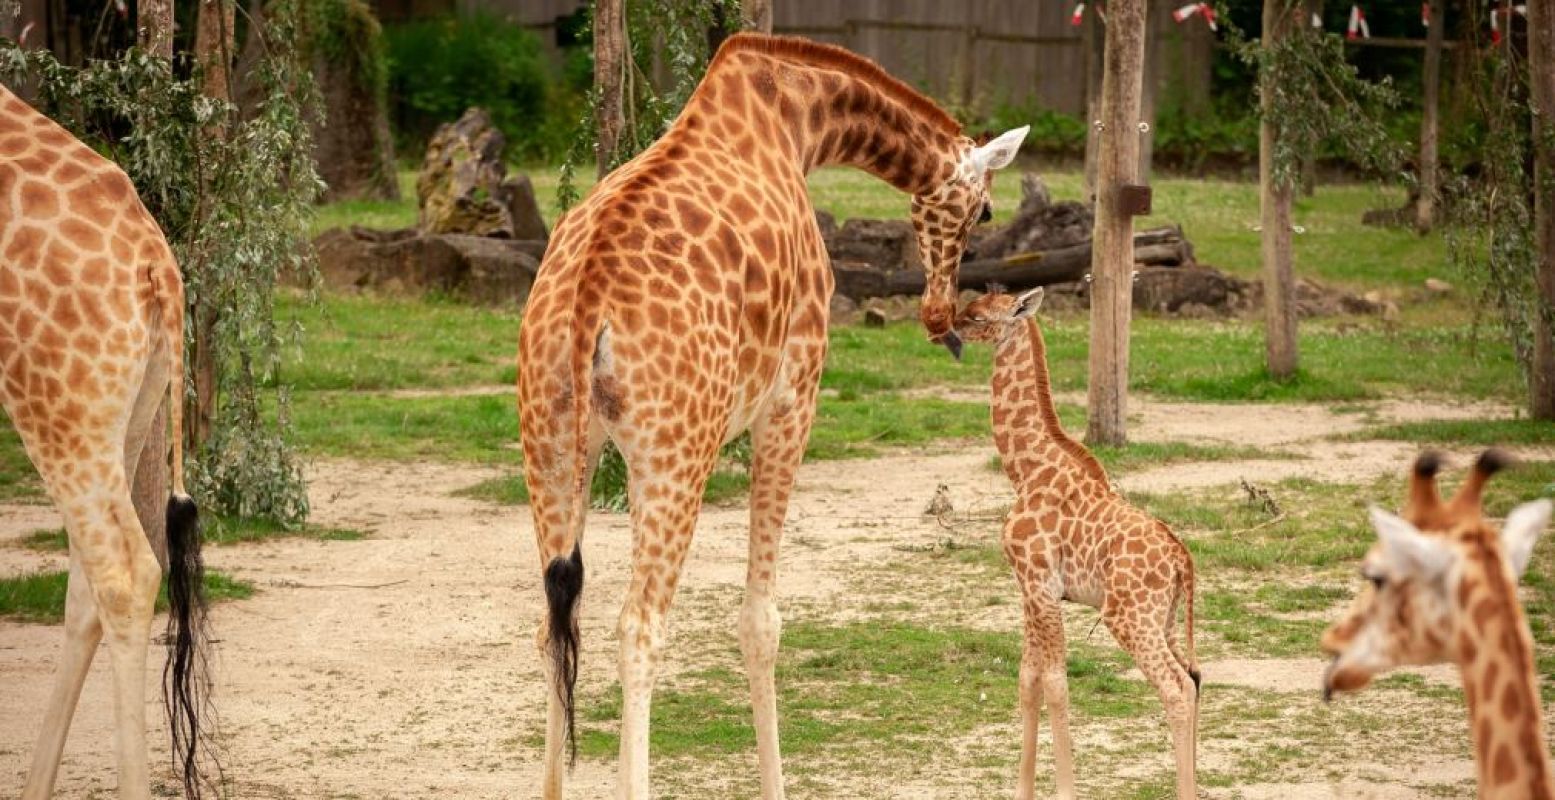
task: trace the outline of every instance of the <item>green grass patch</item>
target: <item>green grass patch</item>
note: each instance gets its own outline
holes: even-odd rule
[[[356,530],[310,525],[290,529],[268,520],[261,520],[208,516],[201,519],[201,539],[206,544],[218,545],[269,540],[279,538],[306,538],[324,541],[354,541],[366,538],[366,534]],[[41,552],[62,552],[68,550],[68,534],[64,528],[49,530],[39,530],[19,541],[23,547]]]
[[[506,505],[526,505],[529,501],[529,494],[523,476],[516,473],[486,480],[455,492],[455,496],[466,497]],[[749,476],[747,472],[720,469],[711,475],[704,492],[704,502],[710,504],[724,503],[745,497],[749,490]],[[597,508],[614,506],[610,501],[614,495],[613,490],[601,488],[591,491],[591,505]]]
[[[1438,420],[1375,426],[1350,434],[1346,438],[1353,440],[1397,440],[1436,444],[1489,446],[1500,445],[1555,445],[1555,423],[1531,419],[1500,419],[1496,420]]]
[[[1183,442],[1130,442],[1122,446],[1090,446],[1091,452],[1109,473],[1123,473],[1179,463],[1234,460],[1269,459],[1291,459],[1297,457],[1287,453],[1263,450],[1258,448],[1221,445],[1199,445]],[[1002,471],[1002,460],[997,454],[989,458],[987,466],[992,471]],[[1082,426],[1065,424],[1067,429],[1078,432]],[[1083,410],[1076,409],[1075,414],[1083,418]],[[1061,420],[1065,415],[1060,408]]]
[[[41,479],[26,453],[19,436],[4,411],[0,409],[0,503],[38,503],[47,501],[47,495]]]
[[[291,409],[297,443],[310,453],[367,459],[452,461],[511,464],[519,463],[517,405],[514,397],[505,395],[402,397],[357,393],[307,393],[294,396]]]
[[[68,582],[68,571],[54,571],[0,579],[0,617],[30,623],[57,624],[63,620]],[[214,571],[206,571],[204,585],[207,598],[212,602],[247,599],[255,591],[252,584]],[[156,605],[157,611],[164,611],[167,606],[165,581],[159,593]]]
[[[1021,638],[1015,633],[994,633],[958,628],[928,628],[911,625],[864,623],[836,626],[800,622],[785,627],[777,672],[781,737],[786,753],[798,754],[863,746],[892,748],[896,752],[927,752],[938,746],[945,730],[970,730],[989,722],[1015,719]],[[666,757],[744,752],[755,746],[744,674],[717,668],[681,675],[654,695],[650,735],[655,753]],[[1126,656],[1111,648],[1092,647],[1082,642],[1071,644],[1068,665],[1072,711],[1080,725],[1086,718],[1122,718],[1143,714],[1158,706],[1153,689],[1143,682],[1118,677],[1128,667]],[[592,757],[610,757],[618,750],[619,687],[614,687],[581,702],[580,750]]]

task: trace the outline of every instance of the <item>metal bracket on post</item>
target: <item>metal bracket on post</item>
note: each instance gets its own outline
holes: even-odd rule
[[[1131,217],[1151,215],[1152,211],[1152,188],[1147,185],[1126,184],[1119,187],[1118,192],[1119,208],[1121,212]]]

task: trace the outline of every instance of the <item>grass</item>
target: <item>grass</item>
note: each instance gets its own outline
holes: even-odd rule
[[[0,579],[0,618],[31,623],[58,624],[63,620],[69,573],[65,571],[53,571]],[[204,585],[207,598],[212,602],[247,599],[255,590],[251,584],[214,571],[206,571]],[[157,611],[165,611],[167,606],[166,586],[164,581],[156,603]]]
[[[1444,420],[1373,426],[1351,434],[1347,437],[1356,440],[1398,440],[1440,445],[1470,445],[1481,446],[1504,445],[1555,445],[1555,423],[1530,419],[1503,419],[1499,420]]]
[[[268,520],[261,520],[217,517],[201,519],[201,536],[203,543],[215,545],[262,541],[280,538],[306,538],[324,541],[354,541],[367,538],[362,531],[313,525],[306,525],[296,529],[288,529]],[[64,528],[48,530],[39,530],[18,541],[25,548],[43,552],[63,552],[68,550],[68,535]]]

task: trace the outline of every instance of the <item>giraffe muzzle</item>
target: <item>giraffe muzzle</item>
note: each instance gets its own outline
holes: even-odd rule
[[[952,329],[939,339],[939,343],[943,345],[958,362],[962,359],[963,341],[956,332]]]

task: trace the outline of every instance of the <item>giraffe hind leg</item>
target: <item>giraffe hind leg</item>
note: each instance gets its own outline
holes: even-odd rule
[[[1121,647],[1130,654],[1136,665],[1156,690],[1162,702],[1173,743],[1177,777],[1177,795],[1180,800],[1196,799],[1194,712],[1197,682],[1174,653],[1170,635],[1164,626],[1172,619],[1173,600],[1167,593],[1146,595],[1149,600],[1141,604],[1112,606],[1103,618]]]
[[[65,608],[65,639],[52,693],[49,700],[22,796],[23,800],[41,800],[50,796],[54,787],[65,741],[84,681],[103,632],[94,596],[78,558],[72,553]]]

